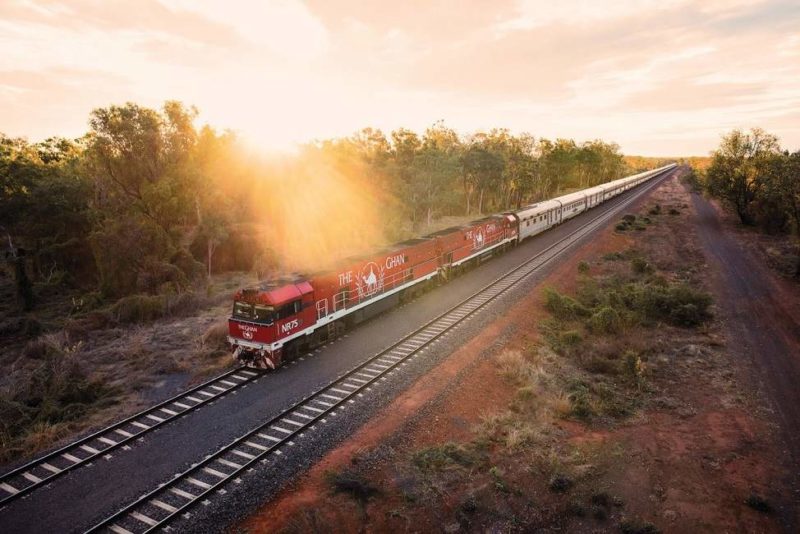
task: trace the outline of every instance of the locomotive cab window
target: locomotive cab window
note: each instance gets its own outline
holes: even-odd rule
[[[256,305],[255,304],[254,309],[255,320],[267,324],[271,324],[274,320],[274,308],[270,306]]]
[[[253,306],[246,302],[236,301],[234,303],[233,314],[234,318],[248,320],[250,320],[254,318]]]
[[[297,313],[301,310],[301,300],[296,300],[285,305],[279,308],[277,312],[277,319],[282,319],[293,315]]]

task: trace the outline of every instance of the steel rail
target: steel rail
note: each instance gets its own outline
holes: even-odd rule
[[[470,319],[489,304],[563,253],[616,215],[631,203],[658,185],[663,177],[672,172],[672,167],[659,174],[633,195],[600,214],[520,265],[510,270],[459,303],[362,363],[358,364],[329,383],[215,452],[90,528],[89,533],[110,531],[119,534],[143,534],[163,527],[227,483],[239,477],[257,462],[266,463],[270,458],[280,456],[309,430],[313,430],[360,397],[376,383],[381,381]]]
[[[219,398],[242,385],[251,381],[262,374],[248,368],[240,367],[229,371],[146,409],[35,459],[0,476],[0,507],[31,492],[35,489],[48,484],[65,473],[107,454],[113,450],[139,438],[157,428]]]

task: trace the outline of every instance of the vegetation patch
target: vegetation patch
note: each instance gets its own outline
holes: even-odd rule
[[[101,382],[91,379],[75,355],[75,347],[60,347],[53,338],[44,338],[28,344],[28,349],[39,362],[26,380],[16,382],[0,391],[0,440],[3,452],[2,459],[7,459],[25,449],[27,443],[35,442],[51,433],[63,430],[62,425],[84,416],[94,409],[113,401],[114,390]]]
[[[364,477],[352,471],[347,470],[339,472],[327,472],[326,479],[334,493],[346,494],[362,504],[366,503],[370,499],[380,494],[379,489],[374,486]]]
[[[412,457],[412,462],[419,470],[440,470],[457,467],[467,467],[475,465],[479,462],[479,458],[475,452],[462,445],[451,442],[439,446],[435,446],[423,449],[414,453]]]
[[[769,514],[773,512],[773,508],[769,502],[763,497],[757,494],[751,494],[744,502],[752,509],[762,513]]]

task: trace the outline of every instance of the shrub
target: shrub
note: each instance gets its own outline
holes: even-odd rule
[[[52,339],[48,336],[42,336],[30,341],[26,344],[22,352],[25,357],[33,359],[42,359],[54,354],[60,354],[60,348],[54,344]]]
[[[569,396],[570,406],[570,413],[574,416],[583,419],[591,417],[595,412],[590,400],[590,395],[586,386],[582,384],[578,384],[572,388],[572,391]]]
[[[475,455],[464,447],[452,442],[448,442],[443,445],[430,447],[421,450],[414,453],[412,460],[413,464],[418,468],[422,470],[440,470],[456,466],[469,466],[476,463]]]
[[[605,306],[601,308],[591,316],[588,322],[588,326],[591,331],[598,334],[611,334],[619,332],[621,330],[622,322],[620,315],[615,309],[608,306]]]
[[[561,333],[560,338],[561,345],[567,348],[571,348],[577,346],[583,341],[583,337],[579,331],[575,330],[569,330]]]
[[[578,272],[582,274],[586,274],[590,271],[590,267],[588,263],[584,261],[580,261],[577,266]]]
[[[638,520],[625,519],[620,522],[620,529],[623,534],[659,534],[660,530],[651,523]]]
[[[589,311],[581,304],[570,297],[560,294],[552,288],[547,288],[545,291],[545,308],[553,314],[557,318],[563,320],[573,320],[580,317],[585,317],[589,315]]]
[[[518,389],[515,396],[516,399],[523,402],[529,402],[535,399],[536,395],[532,387],[526,386]]]
[[[756,494],[752,494],[746,499],[745,503],[754,510],[767,514],[773,511],[772,507],[767,500],[760,496]]]
[[[656,204],[647,212],[651,215],[659,215],[661,212],[661,208],[660,204]]]
[[[618,373],[618,368],[616,362],[600,357],[592,357],[582,365],[585,369],[591,373],[612,375]]]
[[[669,215],[680,215],[681,212],[678,209],[674,208],[670,208],[668,212]]]
[[[349,495],[361,503],[365,503],[371,498],[380,493],[379,490],[373,486],[365,479],[361,476],[355,473],[348,471],[343,471],[338,473],[332,472],[326,473],[326,480],[332,488],[335,493],[343,493]]]
[[[650,284],[636,289],[632,295],[632,307],[641,313],[647,320],[662,320],[677,326],[690,327],[697,326],[710,319],[711,315],[709,308],[712,302],[711,296],[704,292],[693,289],[686,285],[681,285],[664,287]]]
[[[620,231],[624,231],[628,230],[629,225],[623,222],[621,222],[617,224],[616,223],[615,230]]]
[[[203,263],[196,260],[189,251],[184,248],[179,248],[171,259],[171,263],[175,265],[189,280],[193,280],[203,276],[206,272],[206,267]]]
[[[645,260],[641,258],[634,258],[631,260],[631,264],[633,272],[637,274],[650,274],[654,272],[654,268]]]
[[[626,351],[625,355],[623,359],[625,372],[628,377],[636,381],[640,380],[644,373],[644,365],[640,357],[631,351]]]
[[[636,215],[632,214],[627,214],[622,217],[623,221],[629,225],[634,223],[636,219]]]
[[[118,301],[112,306],[111,311],[112,315],[117,322],[122,323],[130,323],[150,321],[164,316],[166,311],[166,301],[164,296],[158,295],[133,295],[123,298]]]
[[[552,477],[549,484],[549,488],[554,492],[559,493],[563,493],[569,490],[574,484],[573,480],[565,474],[558,473]]]
[[[165,305],[166,307],[165,314],[172,315],[187,315],[196,312],[198,308],[202,306],[202,299],[200,298],[194,293],[190,291],[187,291],[167,296],[165,300]]]
[[[63,352],[55,343],[46,340],[48,348],[43,360],[24,381],[16,383],[14,389],[0,398],[0,416],[2,437],[7,443],[9,439],[17,438],[36,428],[73,420],[85,414],[90,406],[109,394],[111,390],[101,383],[89,379],[73,353]]]

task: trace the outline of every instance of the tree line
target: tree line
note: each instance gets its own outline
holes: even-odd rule
[[[749,131],[735,130],[724,136],[718,148],[713,152],[710,164],[702,177],[705,187],[710,194],[724,201],[734,210],[742,224],[757,227],[771,233],[783,233],[798,238],[800,234],[800,150],[793,152],[782,148],[777,137],[759,128],[754,128]],[[800,256],[794,275],[800,279]]]
[[[196,126],[197,110],[177,102],[167,102],[159,111],[131,103],[93,110],[87,134],[78,139],[52,138],[38,144],[0,134],[0,223],[8,272],[13,272],[21,302],[28,308],[34,305],[31,284],[64,285],[98,290],[103,297],[114,298],[132,294],[183,291],[195,280],[223,270],[274,269],[293,265],[286,257],[301,255],[300,246],[290,246],[318,232],[327,238],[303,249],[315,247],[326,254],[406,237],[408,232],[422,231],[443,216],[475,216],[514,208],[570,190],[592,186],[641,169],[627,167],[617,145],[597,140],[583,143],[562,139],[553,141],[500,129],[463,135],[437,122],[421,134],[402,128],[387,134],[368,127],[349,137],[310,142],[292,156],[267,158],[248,151],[231,132]]]

